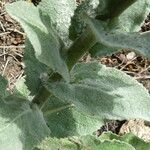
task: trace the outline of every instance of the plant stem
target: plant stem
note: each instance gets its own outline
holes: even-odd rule
[[[44,104],[45,102],[49,97],[51,94],[46,88],[47,87],[41,86],[38,93],[37,94],[34,98],[33,97],[32,103],[36,103],[38,106],[42,106],[43,102]]]
[[[85,53],[93,46],[97,43],[97,39],[91,28],[88,25],[87,27],[83,33],[81,35],[73,44],[68,50],[67,53],[67,60],[66,60],[69,70],[73,69],[72,68]],[[112,19],[118,16],[127,8],[137,0],[106,0],[107,6],[107,7],[103,9],[101,15],[96,18],[98,18],[102,20]],[[33,103],[35,103],[40,106],[46,101],[51,94],[46,88],[47,87],[42,86],[39,91],[38,93],[34,98],[32,102]],[[51,79],[54,81],[57,81],[61,79],[61,76],[57,74],[54,74]]]
[[[107,19],[111,19],[110,20],[114,18],[119,16],[122,12],[135,2],[138,0],[105,0],[106,6],[106,7],[98,12],[98,14],[101,14],[96,17],[96,18],[101,20],[106,21]]]
[[[87,27],[83,33],[73,44],[68,50],[67,55],[67,64],[70,71],[71,69],[76,63],[90,48],[96,44],[97,40],[95,35],[92,30],[88,25]],[[36,103],[38,106],[42,106],[43,102],[44,104],[45,102],[49,97],[51,95],[50,91],[47,90],[46,87],[42,86],[41,87],[39,90],[39,91],[35,97],[33,98],[32,103]],[[62,78],[59,74],[55,73],[50,79],[55,82],[58,81]]]
[[[70,71],[74,65],[90,48],[96,44],[97,40],[95,34],[93,34],[93,32],[89,26],[87,26],[87,27],[80,37],[77,39],[76,40],[73,44],[68,50],[67,55],[67,64]]]

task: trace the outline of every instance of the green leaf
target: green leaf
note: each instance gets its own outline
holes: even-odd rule
[[[118,0],[100,0],[100,4],[97,9],[97,14],[98,14],[97,18],[101,20],[112,20],[112,19],[117,17],[121,15],[119,14],[121,14],[129,7],[138,0],[124,0],[126,1]]]
[[[30,92],[28,89],[28,88],[25,83],[25,79],[26,78],[22,77],[15,83],[15,87],[13,93],[15,93],[17,96],[21,96],[23,98],[29,98]]]
[[[56,29],[57,32],[63,41],[65,42],[66,46],[69,46],[71,41],[69,39],[69,28],[71,24],[71,17],[73,16],[74,12],[75,8],[76,10],[76,5],[75,0],[61,0],[57,1],[51,0],[42,0],[39,4],[38,6],[42,12],[43,12],[49,16],[50,16],[50,22],[48,23],[52,24],[53,28]]]
[[[61,139],[52,138],[48,138],[44,140],[38,148],[41,150],[54,150],[58,149],[63,150],[135,150],[132,146],[123,142],[117,141],[115,140],[111,142],[112,141],[109,141],[101,142],[99,139],[92,136],[85,136],[81,137],[73,137]]]
[[[27,2],[19,1],[21,2],[16,2],[12,4],[6,5],[6,9],[9,14],[15,19],[19,22],[25,31],[34,49],[35,55],[38,60],[51,68],[56,72],[57,72],[63,76],[65,80],[69,81],[69,75],[67,67],[65,63],[60,54],[60,50],[64,47],[63,46],[62,42],[58,36],[54,31],[50,23],[50,16],[48,16],[38,8]]]
[[[90,53],[92,57],[98,56],[99,57],[105,56],[113,54],[117,52],[117,49],[116,48],[112,48],[107,46],[105,46],[99,43],[97,43],[90,49]]]
[[[148,0],[137,0],[136,2],[129,7],[117,18],[116,18],[112,21],[111,22],[111,29],[116,32],[128,32],[125,34],[128,34],[130,32],[136,32],[140,31],[142,23],[144,22],[144,20],[149,13],[150,11],[150,1]],[[93,56],[102,56],[111,54],[115,53],[118,49],[119,48],[113,47],[109,47],[107,44],[107,46],[102,45],[102,43],[98,43],[93,47],[91,48],[90,52],[92,55]],[[108,25],[108,28],[110,28],[110,25]],[[98,6],[101,7],[102,7],[102,5]],[[124,40],[124,39],[125,38],[121,39]],[[126,47],[128,47],[127,45]]]
[[[103,133],[100,137],[101,140],[112,140],[116,139],[114,140],[119,140],[127,143],[131,145],[137,150],[149,150],[150,148],[150,143],[146,142],[143,140],[130,133],[131,134],[126,134],[123,136],[119,136],[110,132],[105,132],[107,133]]]
[[[116,25],[115,29],[123,32],[136,32],[140,31],[142,23],[144,22],[144,20],[149,13],[150,11],[150,1],[148,0],[138,0],[127,9],[119,16],[118,20],[116,20]]]
[[[114,48],[112,49],[116,48],[116,50],[121,49],[132,49],[146,56],[150,56],[149,48],[150,46],[150,34],[149,32],[141,33],[137,32],[133,33],[128,32],[130,33],[124,32],[114,31],[109,28],[108,29],[108,24],[104,22],[100,21],[92,20],[89,19],[89,24],[93,32],[92,34],[96,34],[95,35],[97,38],[97,42],[98,42],[103,45],[107,47]]]
[[[50,83],[48,86],[49,90],[57,97],[63,101],[73,103],[81,111],[88,114],[98,116],[109,119],[124,119],[139,118],[150,121],[150,111],[149,113],[150,105],[150,97],[148,91],[139,83],[131,77],[120,71],[115,69],[105,67],[105,66],[95,62],[86,64],[82,63],[75,66],[71,72],[71,83],[59,82]]]
[[[137,32],[140,31],[141,26],[144,21],[144,20],[150,11],[150,2],[149,0],[145,0],[141,1],[142,0],[138,0],[128,8],[117,18],[116,18],[110,22],[112,23],[107,25],[109,29],[110,27],[113,32],[109,31],[110,34],[114,32],[116,32],[115,33],[119,32],[124,33],[124,36],[128,36],[132,35],[133,32]],[[90,54],[91,52],[92,56],[103,56],[107,54],[111,54],[115,53],[118,49],[123,48],[128,48],[128,41],[125,41],[128,37],[119,37],[118,34],[117,35],[113,35],[121,39],[125,46],[123,47],[116,47],[109,45],[102,45],[102,43],[98,43],[92,48],[91,49]],[[139,39],[139,43],[140,45],[144,40],[144,39],[140,42],[140,41],[143,37],[141,35],[140,39]],[[134,40],[134,34],[132,38],[133,39],[129,39],[133,41],[132,42],[136,43],[136,40]],[[135,44],[132,47],[132,44],[129,48],[134,49],[138,47],[133,47]],[[145,38],[147,41],[148,42],[144,44],[148,44],[149,39],[147,37],[147,39]],[[141,53],[146,55],[146,53],[140,51]],[[140,33],[138,33],[138,38],[140,35]],[[144,51],[147,50],[145,46]],[[138,50],[140,48],[136,49]],[[123,34],[121,35],[123,36]],[[119,41],[118,42],[119,44]]]
[[[25,99],[23,99],[19,98],[14,95],[13,95],[6,97],[5,101],[0,100],[0,149],[5,150],[11,150],[9,149],[18,150],[27,150],[31,149],[38,144],[41,140],[50,135],[50,131],[45,122],[43,116],[41,112],[35,104],[31,106],[29,102]]]
[[[57,98],[53,96],[49,98],[49,99],[44,105],[42,108],[43,114],[48,126],[52,132],[51,133],[51,137],[58,137],[58,138],[62,137],[84,135],[91,134],[96,131],[104,124],[100,117],[89,116],[81,113],[80,112],[73,104],[65,102],[63,102]]]
[[[72,23],[70,27],[70,37],[73,41],[74,40],[81,35],[81,34],[84,30],[84,29],[86,26],[86,21],[84,17],[84,14],[89,14],[87,15],[93,18],[95,18],[97,15],[96,10],[99,4],[99,0],[85,0],[87,1],[83,1],[82,4],[79,5],[75,11],[74,15],[71,20]]]
[[[109,14],[110,12],[110,16],[115,15],[114,11],[116,8],[120,8],[121,6],[118,7],[122,1],[116,3],[116,0],[106,0],[108,1],[100,0],[89,0],[85,1],[76,9],[74,17],[72,19],[72,25],[70,29],[71,30],[70,35],[70,37],[74,40],[81,35],[87,23],[86,19],[84,16],[85,13],[92,18],[96,18],[101,20],[103,18],[109,18]],[[150,11],[150,2],[149,0],[145,0],[141,1],[142,0],[136,0],[136,2],[132,1],[133,4],[131,5],[123,12],[116,18],[115,18],[109,23],[104,27],[109,28],[110,28],[110,32],[111,34],[111,30],[116,33],[117,32],[138,32],[140,29],[141,25],[144,21],[144,20]],[[123,48],[127,48],[125,47],[115,47],[111,45],[107,45],[101,42],[95,45],[95,46],[91,48],[90,53],[94,56],[102,56],[106,54],[110,54],[114,53],[119,50],[117,49]],[[133,37],[131,40],[134,40],[134,35]],[[126,46],[127,42],[123,44]],[[136,47],[129,47],[134,49]],[[125,37],[127,33],[125,33]],[[122,37],[120,37],[123,41]]]
[[[8,83],[7,80],[3,79],[5,78],[0,75],[0,96],[1,98],[5,97],[6,93],[6,88]]]
[[[24,59],[23,57],[25,64],[25,70],[26,78],[25,76],[26,82],[26,84],[29,90],[30,90],[32,95],[38,94],[36,93],[40,90],[39,89],[42,84],[42,78],[47,75],[48,71],[48,67],[44,64],[38,61],[35,56],[34,54],[34,50],[30,42],[27,39],[26,43],[26,46],[24,55]]]
[[[96,18],[101,20],[105,16],[106,18],[110,18],[107,16],[115,15],[114,10],[117,8],[120,8],[120,2],[122,3],[122,1],[118,2],[118,0],[116,4],[115,0],[86,0],[80,5],[76,9],[74,17],[72,19],[72,24],[71,28],[70,37],[73,39],[77,38],[83,31],[86,25],[86,21],[84,17],[83,18],[83,14],[87,14],[92,18]],[[133,2],[128,2],[132,4],[126,10],[122,9],[123,12],[116,18],[112,21],[114,25],[116,30],[119,30],[123,32],[132,32],[139,31],[142,23],[150,11],[150,1],[148,0],[142,0],[144,1],[139,0],[131,1]],[[109,15],[107,14],[110,13]]]

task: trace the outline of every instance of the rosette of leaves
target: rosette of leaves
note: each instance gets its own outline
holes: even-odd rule
[[[79,34],[75,34],[77,30],[71,29],[71,25],[75,25],[76,22],[71,21],[72,16],[76,17],[76,6],[74,0],[61,0],[57,1],[49,0],[42,0],[37,7],[30,3],[21,1],[6,5],[7,12],[15,19],[19,22],[27,35],[26,45],[24,58],[25,66],[25,83],[23,79],[17,83],[13,94],[6,91],[7,81],[2,77],[0,77],[0,94],[1,98],[0,113],[0,149],[7,150],[13,149],[16,150],[24,150],[39,149],[43,150],[70,149],[74,150],[79,149],[83,150],[88,149],[100,149],[105,150],[114,149],[135,150],[136,148],[133,144],[118,138],[110,139],[101,139],[91,135],[107,120],[119,119],[117,120],[138,118],[150,121],[150,96],[147,90],[138,82],[124,73],[118,70],[106,67],[97,62],[81,63],[77,63],[79,58],[97,43],[106,47],[114,49],[119,48],[132,48],[144,54],[149,55],[148,46],[148,41],[150,37],[150,33],[141,34],[137,33],[133,34],[127,33],[122,29],[122,25],[117,21],[119,17],[133,6],[139,8],[139,6],[134,4],[141,2],[132,0],[120,1],[104,1],[100,0],[95,3],[94,7],[88,7],[90,1],[85,1],[88,13],[85,11],[78,14],[82,16],[77,22],[82,22],[80,27],[83,29]],[[78,36],[75,41],[71,40],[69,36],[71,33]],[[128,42],[132,39],[134,40],[138,41]],[[143,2],[150,4],[146,0]],[[118,3],[121,6],[118,9]],[[109,6],[113,4],[113,8]],[[82,6],[78,6],[78,10]],[[89,14],[93,11],[93,15]]]

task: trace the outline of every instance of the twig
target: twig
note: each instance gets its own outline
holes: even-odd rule
[[[22,45],[18,46],[0,46],[0,48],[6,48],[4,49],[15,48],[25,48],[25,45]]]
[[[6,12],[2,12],[0,15],[1,16],[5,14],[6,14]]]
[[[5,62],[6,60],[6,52],[4,48],[3,50],[3,56]]]
[[[1,57],[5,55],[9,53],[8,52],[4,52],[6,53],[0,54],[0,58]]]
[[[26,35],[26,34],[16,29],[7,28],[8,31],[12,31],[20,34],[24,36]]]
[[[134,62],[133,61],[138,57],[134,57],[133,59],[128,62],[120,69],[121,71],[130,64]]]
[[[4,33],[0,33],[0,36],[4,36],[5,34],[9,34],[11,32],[2,32]]]
[[[131,74],[136,75],[136,73],[135,72],[127,71],[122,71],[128,74]]]
[[[150,66],[147,67],[138,73],[140,74],[148,70],[149,68],[150,70]]]
[[[133,77],[137,80],[142,79],[150,79],[150,76],[146,75],[145,76]]]
[[[6,32],[6,31],[2,23],[1,22],[0,20],[0,25],[3,31]]]
[[[14,53],[15,54],[21,57],[22,59],[23,57],[23,55],[15,51],[13,51]]]
[[[12,57],[13,57],[16,62],[20,64],[22,63],[18,61],[14,55],[10,54],[7,54]]]
[[[8,58],[7,60],[4,67],[2,74],[2,76],[4,76],[6,68],[10,60]]]

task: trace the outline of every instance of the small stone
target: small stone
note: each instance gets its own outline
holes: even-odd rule
[[[150,127],[149,125],[150,123],[147,122],[146,125],[144,121],[139,119],[134,119],[136,120],[130,120],[125,123],[121,128],[119,134],[119,135],[123,135],[128,133],[132,133],[145,141],[150,142]]]
[[[126,56],[125,55],[121,53],[119,56],[119,59],[122,61],[126,61]]]
[[[131,60],[135,58],[136,54],[133,52],[131,52],[126,55],[127,60]]]

